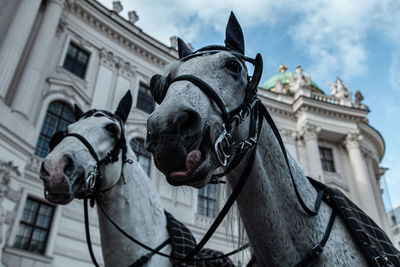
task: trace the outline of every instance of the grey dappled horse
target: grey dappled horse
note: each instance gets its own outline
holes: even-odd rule
[[[180,41],[179,52],[181,60],[168,66],[164,74],[156,76],[152,79],[151,88],[153,96],[160,105],[151,115],[148,120],[148,133],[146,145],[153,154],[156,166],[164,173],[168,182],[174,185],[189,185],[199,188],[205,186],[211,179],[215,170],[226,162],[222,159],[224,151],[218,150],[214,154],[214,144],[223,127],[223,109],[204,87],[195,79],[200,79],[216,92],[228,114],[240,108],[246,97],[245,89],[250,82],[244,60],[244,46],[242,30],[235,17],[231,14],[226,31],[225,47],[207,47],[194,53]],[[312,217],[305,213],[297,200],[281,148],[270,126],[264,122],[255,150],[254,162],[248,179],[242,191],[237,198],[237,205],[256,258],[256,265],[261,266],[292,266],[300,261],[305,255],[323,236],[331,214],[331,208],[323,202],[317,215]],[[317,266],[367,266],[362,254],[356,246],[341,219],[336,217],[331,234],[323,252],[313,264]],[[317,196],[317,192],[307,179],[301,167],[289,155],[289,160],[300,195],[308,207],[312,207]],[[248,115],[241,124],[233,123],[231,131],[231,142],[239,143],[248,138],[251,119]],[[246,166],[251,153],[248,153],[240,163],[227,176],[228,183],[234,188]],[[176,77],[196,76],[190,80]]]
[[[83,114],[80,109],[76,110],[78,121],[68,126],[68,133],[81,135],[93,148],[99,159],[107,158],[108,153],[114,149],[120,142],[122,146],[117,153],[118,158],[114,158],[110,163],[105,165],[98,170],[102,176],[101,182],[96,181],[96,190],[102,194],[101,203],[108,215],[129,234],[152,248],[156,247],[169,238],[166,226],[166,219],[160,198],[147,175],[140,166],[132,150],[123,137],[124,124],[131,108],[131,96],[129,92],[121,101],[115,115],[107,111],[93,110]],[[47,200],[57,204],[67,204],[84,193],[85,181],[93,171],[97,163],[82,141],[74,136],[66,136],[57,144],[52,144],[54,147],[49,155],[43,160],[40,176],[44,183]],[[97,205],[98,211],[103,258],[106,266],[129,266],[142,256],[149,252],[140,247],[124,236],[108,221]],[[155,256],[150,259],[146,266],[173,266],[168,258]],[[160,251],[169,254],[171,249],[169,244]],[[123,154],[126,148],[125,157]]]

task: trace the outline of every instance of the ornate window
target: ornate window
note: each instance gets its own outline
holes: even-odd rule
[[[48,236],[54,212],[54,207],[50,205],[44,203],[40,201],[35,200],[31,198],[27,198],[24,208],[21,220],[20,221],[18,232],[15,238],[14,247],[23,249],[31,252],[43,254],[45,250]]]
[[[322,169],[325,171],[331,172],[335,172],[332,149],[331,148],[319,147],[320,156],[322,165]]]
[[[216,186],[213,184],[208,184],[207,186],[198,190],[198,214],[210,217],[215,217],[216,211],[216,199],[217,201],[216,192]]]
[[[149,88],[148,88],[142,84],[140,84],[139,87],[139,89],[136,107],[148,113],[151,113],[154,109],[155,104],[151,94]]]
[[[138,161],[147,174],[150,175],[150,169],[151,157],[151,153],[147,150],[145,149],[144,145],[144,141],[143,139],[135,138],[130,141],[130,144],[132,149],[135,153]]]
[[[54,102],[50,103],[44,120],[38,141],[36,145],[35,155],[42,157],[46,157],[49,152],[49,143],[50,139],[54,133],[61,130],[65,130],[69,124],[76,120],[75,119],[72,110],[68,105],[64,103],[59,101]]]
[[[77,46],[71,43],[70,43],[64,63],[63,68],[71,72],[77,76],[83,79],[85,75],[89,59],[89,53],[81,49]]]

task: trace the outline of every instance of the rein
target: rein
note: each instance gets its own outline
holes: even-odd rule
[[[175,82],[184,81],[190,82],[197,87],[214,102],[221,112],[221,116],[223,121],[223,130],[214,144],[214,152],[222,167],[228,166],[224,172],[219,174],[214,174],[209,183],[220,183],[219,178],[225,175],[235,168],[243,159],[246,155],[248,151],[253,150],[249,157],[248,161],[242,174],[238,182],[226,203],[203,238],[198,244],[185,258],[181,263],[188,261],[194,257],[204,246],[219,226],[243,188],[251,172],[255,156],[257,143],[262,127],[264,118],[271,128],[278,142],[283,154],[295,192],[297,198],[303,210],[310,216],[317,216],[323,198],[325,194],[324,190],[319,190],[313,209],[308,208],[301,196],[294,179],[285,147],[277,127],[269,113],[257,97],[257,88],[261,77],[262,69],[262,58],[259,53],[254,60],[237,53],[225,47],[219,46],[212,46],[203,48],[180,60],[185,62],[189,59],[200,55],[216,53],[222,51],[227,51],[241,60],[242,62],[247,61],[255,65],[253,78],[248,77],[248,83],[245,90],[246,93],[244,103],[238,108],[231,112],[227,112],[225,105],[214,89],[201,79],[192,75],[181,75],[174,78],[162,88],[161,98],[155,99],[160,105],[170,85]],[[333,210],[323,238],[317,245],[313,247],[301,261],[295,266],[305,266],[319,255],[322,251],[331,231],[335,216]],[[249,137],[247,139],[237,143],[232,140],[231,130],[234,123],[239,124],[243,122],[250,115]],[[232,155],[236,156],[232,159],[230,159]]]
[[[84,185],[77,193],[77,199],[84,199],[84,210],[85,232],[89,253],[93,263],[96,267],[100,266],[97,261],[93,251],[90,232],[88,209],[88,201],[90,198],[90,206],[93,207],[96,201],[100,209],[109,222],[126,237],[136,244],[150,252],[137,259],[130,267],[135,267],[142,266],[147,263],[150,258],[156,254],[179,262],[187,262],[186,258],[176,257],[161,252],[159,251],[171,242],[170,237],[154,249],[137,240],[121,228],[107,213],[101,203],[99,195],[111,189],[118,184],[118,182],[109,188],[102,191],[97,190],[103,179],[100,169],[106,165],[116,163],[119,159],[118,155],[122,149],[122,161],[123,165],[126,163],[133,164],[132,160],[126,158],[127,146],[122,124],[120,121],[121,135],[113,149],[102,159],[100,160],[92,145],[81,135],[76,133],[69,133],[65,131],[56,132],[52,137],[49,144],[50,151],[66,137],[75,137],[81,142],[82,142],[96,162],[96,165],[85,180]],[[222,255],[203,258],[193,258],[192,261],[210,261],[228,257],[241,251],[249,247],[249,244],[245,244],[239,248]],[[123,175],[121,172],[121,176],[123,179]]]

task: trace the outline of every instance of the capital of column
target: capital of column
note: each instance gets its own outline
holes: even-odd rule
[[[64,0],[49,0],[48,3],[55,3],[59,5],[63,8],[65,7],[66,1]]]
[[[321,128],[314,124],[307,123],[301,128],[301,132],[304,138],[305,141],[313,139],[316,140],[318,139],[318,134],[321,130]]]
[[[101,64],[107,66],[111,68],[112,68],[118,63],[118,59],[112,52],[107,50],[104,48],[103,48],[99,51],[100,63]]]
[[[281,133],[282,138],[285,143],[294,143],[296,140],[297,133],[294,131],[290,129],[289,129],[281,128],[283,129],[279,129],[280,135]]]
[[[360,142],[363,138],[363,136],[361,134],[357,133],[348,133],[344,141],[344,144],[348,150],[350,149],[359,148],[360,146]]]

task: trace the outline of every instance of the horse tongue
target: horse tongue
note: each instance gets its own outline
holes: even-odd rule
[[[182,171],[180,171],[172,172],[170,175],[175,178],[183,178],[188,176],[192,174],[197,168],[201,163],[201,155],[202,155],[200,150],[193,150],[187,155],[185,163],[186,167],[186,170]]]

